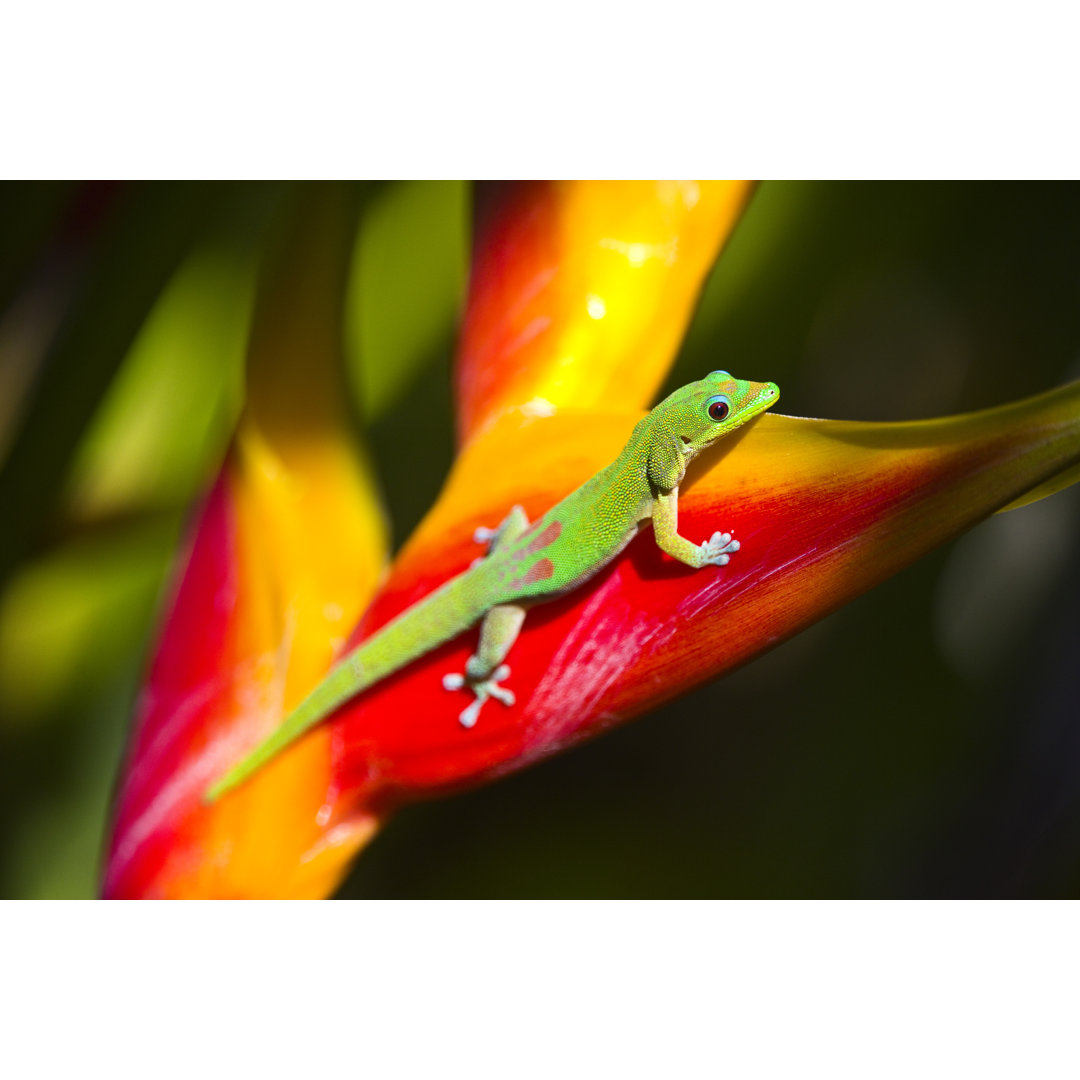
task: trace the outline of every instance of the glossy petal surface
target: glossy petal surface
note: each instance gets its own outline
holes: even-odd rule
[[[751,185],[744,182],[578,182],[479,184],[476,196],[473,262],[466,317],[459,347],[457,382],[459,434],[465,442],[507,408],[528,404],[539,415],[561,407],[642,408],[649,404],[671,365],[705,278],[749,197]]]

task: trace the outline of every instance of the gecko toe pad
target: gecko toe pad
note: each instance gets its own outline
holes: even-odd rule
[[[731,554],[738,551],[741,545],[738,540],[733,539],[732,534],[725,532],[717,532],[707,541],[702,543],[701,547],[704,564],[722,566],[729,562]]]
[[[499,684],[510,675],[509,665],[501,664],[484,679],[473,681],[459,673],[447,673],[442,680],[445,689],[452,691],[468,687],[475,695],[475,700],[459,714],[459,720],[463,727],[470,728],[476,724],[480,711],[487,700],[491,697],[509,707],[515,703],[515,696],[512,691]]]

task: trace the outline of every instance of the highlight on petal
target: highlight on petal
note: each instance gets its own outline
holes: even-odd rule
[[[506,409],[527,405],[540,414],[564,407],[642,408],[651,401],[671,365],[707,273],[739,217],[753,188],[747,182],[606,182],[587,181],[477,184],[472,267],[466,313],[460,341],[456,381],[459,436],[464,443]]]
[[[321,676],[375,589],[386,555],[386,529],[369,471],[353,442],[343,402],[340,335],[342,299],[355,214],[354,197],[346,187],[317,186],[300,191],[288,231],[270,260],[258,297],[249,353],[246,409],[225,467],[194,524],[192,541],[141,696],[117,796],[103,887],[105,896],[321,896],[334,888],[346,859],[370,836],[371,826],[356,819],[345,829],[326,829],[331,785],[327,731],[320,732],[276,762],[229,803],[208,809],[200,800],[207,781],[247,747],[259,741]]]
[[[475,645],[475,630],[428,655],[349,704],[331,721],[337,798],[334,820],[342,823],[387,813],[395,804],[503,774],[618,723],[752,658],[814,622],[1020,495],[1080,460],[1080,383],[1041,396],[976,414],[912,423],[861,423],[799,419],[769,414],[713,448],[692,466],[680,503],[680,532],[699,541],[718,528],[735,533],[742,547],[725,568],[691,571],[660,553],[647,529],[617,562],[573,594],[532,609],[508,659],[516,705],[488,705],[474,728],[465,730],[456,719],[464,700],[441,686],[444,673],[458,670]],[[360,628],[365,637],[480,554],[471,534],[477,525],[497,523],[515,501],[535,516],[614,457],[640,414],[565,411],[549,418],[508,413],[465,450],[441,499],[402,555]],[[507,465],[529,461],[527,472]]]

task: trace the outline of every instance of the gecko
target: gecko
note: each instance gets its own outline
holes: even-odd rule
[[[655,541],[662,551],[694,569],[725,566],[741,544],[728,532],[718,531],[698,545],[678,533],[678,493],[688,465],[702,450],[776,404],[780,391],[774,383],[739,380],[720,370],[672,392],[637,423],[620,456],[531,524],[522,508],[515,505],[497,528],[475,530],[474,541],[486,545],[487,554],[399,615],[347,654],[262,743],[205,790],[204,801],[212,803],[239,785],[347,701],[479,622],[479,644],[461,671],[443,676],[445,690],[470,692],[474,697],[457,718],[463,729],[473,728],[487,700],[513,706],[516,695],[504,684],[511,673],[506,660],[531,605],[565,595],[589,580],[621,553],[644,525],[652,523]]]

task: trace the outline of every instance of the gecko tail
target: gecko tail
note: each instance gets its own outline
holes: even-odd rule
[[[205,790],[202,802],[212,804],[240,785],[312,728],[323,721],[347,701],[474,624],[490,605],[480,598],[486,594],[474,584],[483,578],[484,568],[476,568],[453,578],[423,600],[405,611],[342,660],[265,741],[257,745],[248,755]]]
[[[347,656],[339,665],[285,720],[278,728],[236,765],[206,789],[202,801],[209,806],[238,786],[329,715],[338,707],[365,687],[357,678],[357,661]]]

